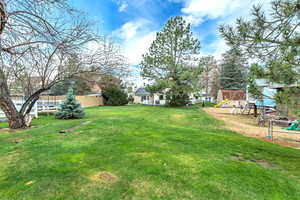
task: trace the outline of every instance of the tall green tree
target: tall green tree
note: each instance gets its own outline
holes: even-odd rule
[[[239,50],[235,48],[233,48],[223,54],[223,57],[221,65],[220,85],[222,89],[244,89],[246,84],[246,79],[245,81],[246,73],[246,61]]]
[[[142,76],[154,82],[154,87],[161,91],[167,89],[167,99],[170,106],[182,106],[188,103],[190,93],[196,89],[192,86],[197,83],[197,80],[202,71],[200,67],[194,65],[196,60],[194,55],[199,53],[200,49],[200,42],[194,38],[191,30],[191,26],[180,16],[170,18],[165,26],[161,31],[157,33],[156,38],[149,49],[149,52],[143,56],[143,60],[141,64],[142,68]]]

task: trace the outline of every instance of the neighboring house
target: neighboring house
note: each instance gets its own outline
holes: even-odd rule
[[[209,102],[214,103],[215,101],[214,97],[209,94],[202,93],[198,94],[200,93],[194,93],[190,95],[190,100],[192,104],[193,104],[201,102]]]
[[[144,89],[146,88],[138,88],[134,94],[134,104],[156,105],[166,105],[167,101],[166,100],[166,95],[163,93],[158,93],[152,94],[149,92]],[[198,95],[197,93],[191,93],[189,97],[191,104],[195,104],[204,101],[208,101],[212,102],[213,101],[213,97],[209,96]]]
[[[134,104],[150,104],[150,100],[151,96],[150,92],[146,91],[145,88],[138,88],[135,93],[134,98]]]
[[[277,92],[281,91],[286,88],[299,88],[299,82],[297,83],[292,84],[288,85],[284,84],[270,82],[266,79],[256,79],[255,82],[258,87],[262,89],[263,99],[256,99],[251,96],[252,95],[247,92],[247,100],[254,103],[258,106],[276,107],[277,106],[275,101],[274,98]]]
[[[150,95],[152,94],[144,89],[146,88],[138,88],[134,94],[134,104],[138,104],[153,105],[165,105],[166,103],[165,95],[163,94],[156,93],[152,95]]]
[[[226,106],[230,106],[228,107],[235,106],[246,105],[246,92],[243,90],[230,90],[222,89],[220,90],[219,90],[217,98],[217,103],[219,103],[227,99],[228,100],[229,100],[226,104]]]
[[[254,98],[251,94],[250,95],[247,88],[246,94],[246,98],[247,102],[251,103],[255,103],[255,105],[259,107],[263,106],[270,107],[276,107],[276,103],[274,99],[274,97],[277,92],[277,90],[273,88],[272,87],[273,84],[269,83],[266,79],[257,79],[256,78],[255,83],[258,87],[262,89],[262,93],[263,97],[262,99],[258,99]]]

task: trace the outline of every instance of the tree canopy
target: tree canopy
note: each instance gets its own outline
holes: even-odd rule
[[[157,33],[156,38],[149,49],[148,53],[143,56],[143,60],[141,64],[142,68],[142,76],[153,82],[153,88],[157,88],[157,91],[161,91],[167,89],[167,99],[170,106],[181,106],[186,104],[189,98],[188,96],[194,89],[193,85],[199,82],[197,80],[202,71],[197,64],[195,55],[199,53],[200,47],[200,42],[194,38],[191,29],[191,27],[182,17],[178,16],[169,19],[163,29]]]
[[[31,110],[41,94],[46,91],[51,89],[54,85],[84,72],[97,71],[103,74],[109,74],[124,73],[127,66],[126,61],[119,48],[115,43],[100,36],[95,30],[94,23],[82,12],[69,6],[68,1],[62,0],[20,0],[6,1],[0,0],[0,36],[1,38],[0,47],[0,107],[4,112],[9,122],[10,128],[21,128],[25,127],[24,118]],[[11,86],[19,82],[26,92],[26,99],[20,110],[17,110],[13,103],[11,96]],[[93,45],[97,48],[88,48]]]
[[[270,12],[264,11],[261,5],[254,6],[252,10],[252,17],[248,20],[241,18],[237,19],[235,25],[223,25],[219,27],[220,32],[230,46],[237,46],[250,58],[259,59],[261,64],[263,64],[272,76],[267,77],[272,81],[289,84],[299,80],[300,68],[299,70],[300,58],[299,56],[300,52],[300,24],[299,20],[300,16],[300,5],[298,0],[277,0],[271,2],[271,8]]]
[[[221,62],[220,84],[221,89],[245,89],[246,85],[246,79],[245,81],[246,75],[246,69],[247,65],[246,60],[241,53],[236,47],[235,49],[231,49],[223,54],[223,58]]]

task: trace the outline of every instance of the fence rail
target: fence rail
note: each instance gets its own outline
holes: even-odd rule
[[[22,106],[25,102],[25,100],[21,99],[19,100],[13,100],[13,102],[17,110],[20,111],[20,110]],[[37,102],[33,107],[30,113],[30,115],[34,116],[36,119],[38,116],[38,111]],[[5,119],[6,117],[5,113],[0,109],[0,119]]]
[[[61,104],[63,100],[40,100],[37,102],[38,112],[48,112],[57,111],[59,107],[60,103]]]
[[[30,114],[34,116],[34,117],[38,117],[38,112],[53,112],[58,110],[59,106],[65,98],[65,96],[41,96],[34,106]],[[103,98],[100,96],[76,96],[76,100],[85,108],[86,107],[100,106],[103,105]],[[13,97],[13,101],[17,109],[20,110],[25,101],[24,97]],[[6,117],[3,111],[0,108],[0,119],[5,119]]]

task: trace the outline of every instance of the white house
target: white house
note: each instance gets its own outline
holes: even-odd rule
[[[165,105],[166,103],[166,97],[165,92],[161,93],[156,93],[152,95],[150,95],[152,94],[144,89],[146,88],[138,88],[134,94],[134,104],[156,105]],[[193,93],[189,95],[189,99],[191,104],[195,104],[204,101],[208,101],[212,102],[214,101],[213,97],[204,95],[200,95],[196,93]]]
[[[166,103],[165,95],[163,94],[156,93],[152,95],[150,95],[152,94],[144,89],[146,88],[138,88],[135,93],[134,96],[134,104],[138,104],[153,105],[165,105]]]

